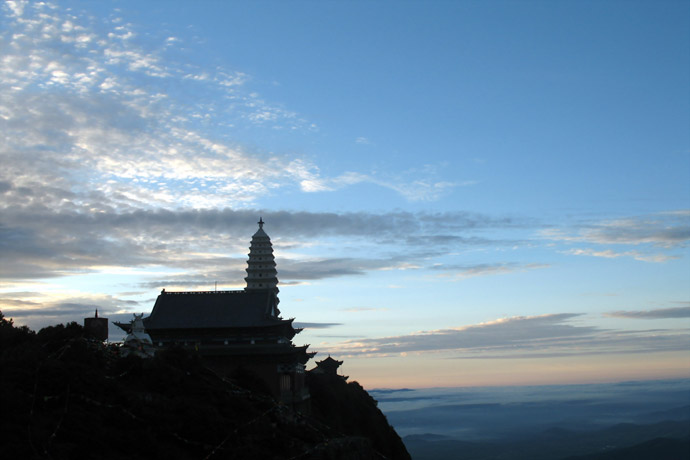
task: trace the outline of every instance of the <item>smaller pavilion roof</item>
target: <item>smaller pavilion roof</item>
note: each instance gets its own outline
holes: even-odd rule
[[[334,359],[329,355],[328,357],[323,360],[316,362],[317,365],[324,366],[335,366],[336,368],[343,364],[343,361],[339,361]]]

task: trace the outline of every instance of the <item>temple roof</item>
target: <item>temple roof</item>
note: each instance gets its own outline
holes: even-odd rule
[[[326,359],[316,362],[316,367],[309,372],[317,375],[324,375],[328,376],[341,378],[347,381],[348,376],[337,375],[338,367],[343,364],[343,361],[339,361],[334,359],[329,355]]]
[[[343,364],[343,361],[339,361],[334,359],[329,355],[327,358],[321,361],[316,362],[317,365],[322,366],[335,366],[336,368]]]
[[[270,314],[274,306],[275,296],[269,289],[264,290],[240,291],[182,292],[162,292],[157,299],[150,316],[144,319],[146,330],[165,329],[222,328],[237,328],[273,326],[283,324],[290,324],[293,320],[284,320]]]

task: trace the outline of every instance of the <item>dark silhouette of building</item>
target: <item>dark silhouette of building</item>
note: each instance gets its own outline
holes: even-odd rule
[[[174,346],[197,352],[210,367],[224,374],[246,373],[259,378],[273,395],[283,402],[298,407],[305,406],[309,396],[305,383],[305,364],[315,353],[307,351],[309,345],[295,346],[291,339],[302,330],[292,326],[294,319],[283,319],[278,308],[278,279],[271,240],[263,229],[264,222],[260,219],[259,228],[251,240],[245,289],[240,291],[213,291],[171,292],[164,289],[158,297],[151,314],[142,321],[156,349]],[[129,324],[115,323],[126,331],[130,328]]]
[[[108,318],[102,318],[98,316],[98,311],[96,308],[94,317],[84,318],[84,328],[87,334],[88,335],[96,340],[105,341],[108,339]]]
[[[339,361],[334,359],[329,355],[326,359],[316,362],[316,367],[309,371],[310,373],[342,378],[343,380],[347,380],[350,376],[344,376],[337,373],[338,368],[343,364],[343,361]]]

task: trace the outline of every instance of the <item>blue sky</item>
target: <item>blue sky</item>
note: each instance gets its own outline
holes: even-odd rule
[[[298,2],[7,2],[2,6],[0,24],[0,121],[2,169],[0,173],[0,309],[18,323],[35,327],[81,318],[96,307],[115,320],[150,311],[159,289],[241,289],[249,241],[262,215],[276,251],[283,314],[309,326],[297,339],[317,351],[345,359],[344,371],[368,386],[433,386],[562,383],[689,376],[690,272],[688,245],[690,238],[690,7],[687,2]]]

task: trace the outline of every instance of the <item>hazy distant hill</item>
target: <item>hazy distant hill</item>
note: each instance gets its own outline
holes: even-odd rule
[[[564,460],[677,460],[690,459],[690,438],[681,439],[667,438],[656,438],[633,446],[588,455],[569,457]]]
[[[371,390],[388,419],[403,437],[408,450],[415,460],[435,459],[472,460],[502,459],[561,460],[568,457],[583,456],[583,460],[598,455],[628,455],[655,460],[666,454],[670,458],[687,459],[687,440],[690,433],[690,378],[647,381],[537,386],[475,387]],[[659,447],[657,454],[645,457],[652,449],[649,445]]]
[[[437,435],[411,435],[404,438],[405,443],[414,460],[487,460],[491,459],[514,460],[528,459],[535,460],[623,460],[678,460],[690,458],[690,423],[686,421],[668,421],[650,425],[622,424],[596,431],[572,431],[553,428],[537,435],[527,436],[520,440],[510,439],[499,439],[481,442],[461,441]]]
[[[258,391],[251,376],[239,375],[233,380],[223,379],[205,367],[199,359],[181,351],[162,352],[155,359],[119,358],[115,349],[83,337],[83,329],[75,323],[47,328],[36,334],[25,328],[16,328],[0,315],[0,400],[3,416],[0,420],[0,441],[3,459],[244,459],[327,459],[362,460],[386,458],[410,459],[402,442],[366,391],[355,382],[347,384],[341,379],[311,379],[313,416],[298,414]]]

